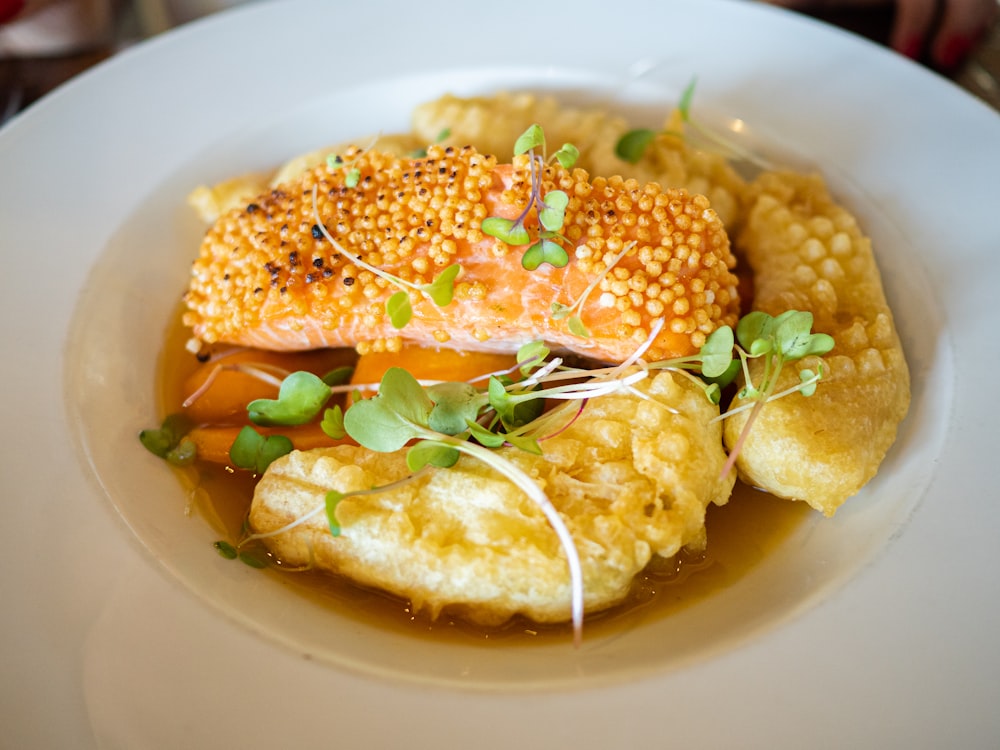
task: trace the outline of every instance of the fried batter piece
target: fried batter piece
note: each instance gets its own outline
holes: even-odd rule
[[[824,376],[813,396],[793,395],[768,403],[760,412],[736,461],[741,479],[781,497],[802,500],[829,516],[873,477],[896,437],[898,427],[908,411],[910,396],[909,372],[868,239],[861,232],[853,216],[833,201],[820,177],[785,173],[765,173],[748,189],[749,209],[739,244],[755,274],[754,308],[775,315],[790,309],[813,312],[815,331],[832,335],[837,345],[823,360]],[[798,370],[819,367],[819,359],[812,356],[783,369],[777,391],[799,383]],[[726,419],[725,442],[731,450],[747,419],[747,412]],[[751,374],[760,377],[759,361],[752,362]]]
[[[520,613],[539,623],[570,620],[571,585],[565,553],[541,510],[509,480],[477,460],[463,456],[453,468],[434,470],[393,488],[367,495],[346,497],[335,507],[342,534],[334,538],[321,511],[291,530],[263,539],[276,556],[289,565],[310,565],[401,596],[434,618],[446,611],[483,625],[497,625]],[[593,612],[615,605],[625,597],[632,581],[656,553],[669,558],[685,547],[700,549],[705,545],[704,515],[708,503],[726,503],[735,480],[719,478],[725,461],[717,408],[708,402],[701,388],[682,375],[661,372],[635,384],[644,397],[625,391],[589,400],[582,415],[565,430],[544,442],[544,457],[505,447],[498,452],[533,477],[549,496],[571,532],[582,563],[586,610]],[[380,453],[347,445],[290,454],[273,463],[257,486],[248,522],[256,533],[272,532],[323,506],[327,491],[349,492],[384,485],[408,476],[403,453]]]

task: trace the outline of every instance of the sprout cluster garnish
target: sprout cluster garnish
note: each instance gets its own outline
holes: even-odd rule
[[[554,267],[564,267],[570,258],[562,243],[569,241],[559,232],[563,226],[566,208],[569,202],[569,196],[562,190],[550,190],[542,195],[542,173],[546,165],[556,161],[565,169],[571,169],[579,156],[579,150],[572,144],[564,144],[550,159],[545,156],[546,145],[543,129],[537,124],[533,124],[515,141],[514,156],[527,154],[529,158],[530,194],[526,207],[516,219],[508,219],[500,217],[487,217],[481,224],[481,231],[513,246],[521,246],[531,243],[522,256],[522,265],[526,270],[533,271],[546,262]],[[536,213],[540,228],[533,238],[525,223],[533,209]]]
[[[560,540],[570,569],[572,619],[576,643],[581,639],[583,615],[583,582],[580,558],[568,528],[541,487],[514,462],[495,450],[508,445],[535,455],[542,454],[541,443],[566,429],[581,414],[588,399],[623,392],[651,399],[634,385],[660,369],[682,374],[701,385],[708,400],[719,405],[723,389],[742,372],[744,383],[739,396],[750,401],[717,417],[722,419],[747,409],[753,409],[722,473],[729,474],[754,420],[766,402],[796,393],[811,396],[823,372],[802,369],[798,385],[775,393],[778,377],[786,363],[829,352],[835,343],[829,335],[811,332],[813,317],[809,312],[789,311],[775,317],[753,311],[739,321],[735,332],[728,325],[714,330],[697,354],[649,363],[642,358],[664,326],[662,318],[653,323],[649,336],[624,363],[590,370],[567,366],[540,341],[528,342],[517,352],[517,364],[507,371],[490,374],[485,389],[466,382],[421,382],[403,368],[388,368],[372,398],[359,397],[365,386],[346,384],[351,368],[339,368],[321,378],[308,372],[292,372],[283,379],[276,399],[256,399],[248,405],[249,420],[256,424],[296,426],[321,418],[322,431],[335,440],[348,436],[371,451],[390,452],[406,449],[405,461],[411,474],[390,484],[354,491],[328,490],[323,504],[285,526],[264,534],[249,534],[235,547],[223,541],[215,544],[220,554],[257,566],[260,557],[239,551],[246,543],[284,533],[324,511],[333,537],[343,533],[336,516],[337,506],[347,497],[379,493],[414,480],[430,467],[450,468],[465,454],[497,470],[537,503]],[[280,435],[264,436],[247,425],[229,450],[234,466],[263,474],[272,461],[292,450],[291,439]],[[144,430],[139,437],[148,449],[167,460],[185,441],[186,426],[179,417],[169,417],[159,430]],[[333,394],[353,392],[356,398],[345,412],[339,405],[326,408]],[[748,362],[760,358],[764,368],[758,383],[752,380]],[[563,402],[546,412],[546,402]]]
[[[738,395],[747,403],[729,410],[719,418],[725,418],[749,409],[751,413],[731,451],[723,471],[724,476],[732,469],[756,418],[766,402],[795,393],[811,396],[823,374],[821,362],[816,371],[806,368],[799,371],[799,383],[783,391],[775,393],[778,379],[785,364],[812,355],[821,356],[832,350],[835,344],[833,337],[823,333],[812,333],[813,316],[810,312],[790,310],[775,316],[759,311],[751,312],[739,320],[736,331],[738,362],[743,374],[744,385]],[[758,383],[753,382],[749,367],[750,359],[761,359],[762,372]]]

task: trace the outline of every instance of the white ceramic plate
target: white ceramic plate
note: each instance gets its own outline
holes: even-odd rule
[[[999,736],[1000,549],[990,465],[997,445],[991,377],[1000,364],[993,338],[1000,319],[995,307],[1000,117],[941,79],[881,49],[787,13],[743,2],[656,2],[623,9],[592,2],[551,9],[518,0],[490,10],[434,0],[418,3],[369,2],[346,11],[318,1],[254,5],[196,23],[132,49],[52,94],[0,133],[0,218],[3,240],[3,488],[2,715],[10,747],[274,747],[297,742],[372,747],[595,747],[699,743],[707,747],[986,746]],[[167,469],[140,450],[134,435],[155,416],[152,385],[162,329],[182,289],[199,230],[182,203],[192,185],[273,164],[303,150],[372,131],[405,129],[412,105],[438,95],[530,87],[661,115],[696,74],[699,113],[716,123],[735,124],[754,147],[820,168],[872,235],[912,368],[915,400],[899,441],[878,478],[832,520],[812,520],[732,588],[674,617],[587,641],[579,652],[557,645],[497,649],[482,643],[425,644],[317,608],[256,572],[217,558],[205,523],[183,515],[185,499]]]

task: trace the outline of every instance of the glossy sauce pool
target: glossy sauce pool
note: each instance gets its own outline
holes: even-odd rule
[[[708,545],[704,553],[683,553],[672,559],[656,558],[636,580],[626,601],[610,610],[587,616],[585,630],[591,637],[612,632],[640,616],[644,619],[665,617],[722,591],[743,577],[789,537],[813,512],[805,503],[784,501],[738,483],[727,506],[709,506],[706,519]],[[367,625],[384,628],[421,638],[497,641],[507,643],[543,642],[571,637],[569,625],[541,625],[519,618],[499,627],[480,627],[443,614],[437,621],[411,613],[408,602],[397,597],[358,586],[349,581],[318,572],[282,571],[279,564],[260,572],[314,600],[319,606],[328,606]],[[200,463],[178,472],[191,497],[192,508],[217,530],[221,539],[233,543],[240,538],[253,493],[254,480],[250,473],[215,464]],[[183,348],[187,334],[177,321],[171,326],[160,362],[159,401],[164,414],[175,412],[187,394],[183,392],[183,382],[201,363]]]

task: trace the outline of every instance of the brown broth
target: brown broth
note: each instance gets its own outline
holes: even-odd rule
[[[709,506],[706,521],[708,544],[705,553],[685,553],[667,561],[657,557],[638,578],[625,602],[611,609],[587,617],[587,633],[593,636],[618,628],[641,611],[644,618],[668,616],[730,587],[784,542],[811,513],[807,504],[785,501],[738,483],[727,506]],[[282,571],[279,563],[261,574],[270,575],[304,595],[362,623],[420,637],[524,643],[530,641],[544,642],[569,635],[569,625],[540,625],[519,617],[500,627],[480,627],[443,613],[436,621],[412,612],[406,600],[355,585],[349,580],[319,572]],[[253,494],[254,479],[246,472],[206,463],[184,473],[184,480],[195,499],[194,507],[226,540],[240,538]],[[178,321],[171,326],[160,362],[158,392],[163,413],[175,412],[187,394],[182,393],[183,382],[200,364],[184,347],[187,334]]]

